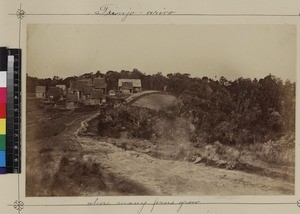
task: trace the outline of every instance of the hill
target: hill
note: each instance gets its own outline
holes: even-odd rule
[[[171,106],[175,104],[177,99],[175,96],[168,94],[163,93],[159,93],[155,92],[157,93],[150,93],[152,94],[146,93],[148,94],[143,94],[140,96],[135,98],[135,100],[131,101],[131,105],[134,106],[150,109],[154,110],[158,110],[157,111],[167,107]]]

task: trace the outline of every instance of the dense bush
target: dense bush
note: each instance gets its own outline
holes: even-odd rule
[[[294,134],[295,130],[295,84],[287,81],[283,84],[282,80],[272,75],[269,75],[264,78],[257,80],[246,79],[240,78],[234,81],[228,81],[223,77],[217,81],[205,78],[200,79],[182,77],[182,82],[185,87],[181,92],[175,91],[182,102],[178,105],[174,113],[181,117],[188,118],[195,127],[196,131],[191,139],[196,145],[200,142],[205,142],[212,143],[218,141],[224,144],[235,145],[239,144],[260,143],[272,140],[274,141],[287,134]],[[178,74],[176,77],[172,76],[172,78],[178,79]]]
[[[131,137],[149,139],[154,135],[154,123],[157,116],[156,111],[132,106],[124,106],[124,105],[114,109],[109,109],[102,112],[101,116],[99,117],[98,134],[102,136],[114,137],[119,138],[122,132],[127,132],[130,138]]]
[[[154,137],[159,138],[167,138],[169,139],[183,137],[187,140],[193,142],[195,146],[204,143],[213,143],[217,141],[223,144],[232,145],[259,143],[270,141],[275,141],[286,134],[290,134],[294,135],[295,129],[295,84],[288,81],[284,82],[280,79],[272,75],[267,76],[258,80],[240,78],[233,81],[229,81],[223,77],[218,80],[210,79],[206,77],[200,78],[192,78],[187,74],[169,74],[165,76],[158,74],[150,76],[146,76],[137,70],[133,72],[121,72],[119,76],[123,76],[137,78],[141,78],[144,85],[153,89],[161,89],[167,86],[167,90],[171,93],[178,96],[178,100],[177,104],[164,111],[157,112],[136,107],[123,106],[105,113],[99,124],[99,134],[115,137],[120,137],[120,132],[127,131],[131,137],[150,139]],[[109,77],[112,78],[116,73],[109,72]]]
[[[131,107],[122,107],[118,109],[107,113],[105,117],[101,119],[99,126],[99,134],[109,136],[120,137],[120,132],[126,131],[133,137],[150,139],[158,134],[155,129],[161,121],[157,121],[156,117],[164,118],[165,127],[168,123],[178,125],[175,118],[180,118],[192,124],[194,131],[187,131],[189,136],[189,140],[193,141],[196,145],[203,142],[212,143],[218,141],[221,143],[230,145],[256,143],[265,142],[269,140],[275,141],[286,134],[295,133],[295,83],[288,81],[283,82],[280,78],[270,75],[260,79],[239,78],[233,81],[229,81],[224,76],[218,79],[211,79],[207,77],[196,77],[192,78],[188,73],[172,73],[165,76],[161,73],[151,75],[147,75],[136,69],[132,71],[109,71],[103,74],[99,71],[96,73],[87,73],[80,76],[68,77],[64,79],[57,77],[42,79],[27,76],[27,91],[33,93],[36,85],[44,85],[49,86],[57,84],[64,84],[68,85],[70,81],[83,77],[87,78],[98,77],[104,77],[107,83],[107,92],[111,89],[117,89],[117,83],[119,78],[126,78],[141,79],[143,90],[166,90],[170,93],[176,95],[178,99],[177,105],[168,110],[172,114],[151,112],[150,110],[143,110]],[[164,128],[165,132],[169,131]]]

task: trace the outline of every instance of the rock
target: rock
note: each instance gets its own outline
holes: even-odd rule
[[[203,158],[200,157],[196,158],[194,162],[193,163],[193,164],[197,164],[201,162],[203,160],[201,159]]]
[[[225,173],[224,175],[220,175],[220,179],[224,179],[227,175]]]

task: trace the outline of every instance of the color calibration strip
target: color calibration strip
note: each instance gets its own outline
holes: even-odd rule
[[[0,61],[1,69],[0,84],[1,82],[0,90],[1,96],[0,100],[1,106],[0,129],[0,174],[13,173],[19,173],[21,172],[20,135],[20,129],[21,117],[20,112],[21,90],[21,49],[14,49],[0,48]]]
[[[0,174],[5,174],[6,172],[6,110],[7,90],[7,53],[6,48],[0,48]]]

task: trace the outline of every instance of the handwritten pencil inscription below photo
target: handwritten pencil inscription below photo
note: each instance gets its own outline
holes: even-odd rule
[[[178,196],[294,195],[295,189],[295,133],[296,27],[291,25],[86,25],[28,24],[27,33],[26,136],[26,196],[128,196],[133,195]],[[98,199],[90,204],[99,204]]]

